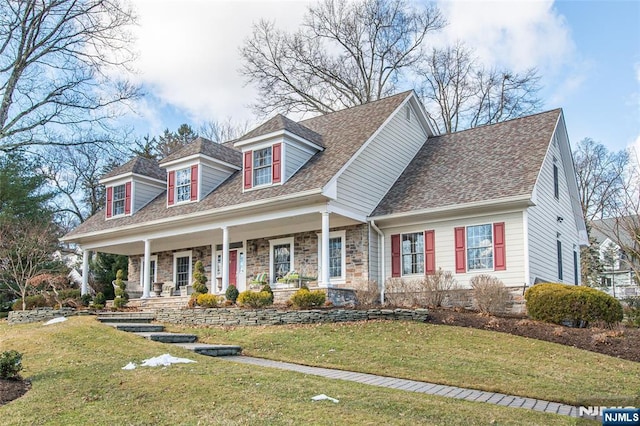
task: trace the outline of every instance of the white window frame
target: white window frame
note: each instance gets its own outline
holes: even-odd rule
[[[273,145],[269,145],[254,149],[252,152],[252,187],[261,187],[268,186],[273,184]],[[270,161],[268,165],[257,167],[255,165],[256,153],[263,150],[268,150],[270,151],[269,155]],[[269,172],[269,177],[267,182],[258,184],[256,182],[256,170],[261,169],[259,170],[266,169],[268,168]]]
[[[144,287],[144,272],[145,268],[144,261],[144,256],[140,258],[140,284],[143,289]],[[158,256],[156,255],[151,255],[150,258],[150,262],[155,262],[154,266],[153,275],[157,281],[158,275],[157,277],[158,261]],[[153,284],[153,281],[150,283]]]
[[[191,202],[191,166],[175,170],[175,177],[174,196],[175,204],[180,204],[184,203]],[[180,172],[186,172],[188,179],[186,184],[180,185],[178,183],[178,176]],[[186,200],[179,200],[179,188],[186,187],[187,191],[186,192],[188,195]]]
[[[192,250],[187,250],[189,251],[185,251],[177,252],[173,253],[173,282],[177,289],[178,284],[177,277],[177,259],[183,257],[189,257],[189,265],[188,278],[187,285],[190,284],[193,271],[192,270]]]
[[[277,284],[277,280],[275,276],[274,263],[274,256],[273,252],[274,246],[281,245],[289,244],[290,256],[290,271],[294,269],[295,262],[294,253],[294,238],[292,237],[270,240],[269,241],[269,279],[272,284]]]
[[[124,184],[116,185],[112,186],[112,210],[111,208],[112,213],[112,217],[125,215],[126,209],[126,183],[122,183]],[[122,198],[116,199],[116,188],[122,188]],[[116,214],[116,202],[122,202],[122,211]]]
[[[340,231],[333,231],[329,232],[329,239],[340,238],[342,247],[341,252],[341,270],[342,274],[338,277],[331,277],[329,282],[336,284],[342,284],[346,283],[346,230]],[[322,234],[318,232],[318,272],[317,274],[318,278],[318,282],[323,282],[322,273],[322,238]]]
[[[494,271],[495,265],[495,242],[494,227],[494,223],[482,223],[474,225],[465,226],[465,254],[466,268],[467,272],[473,272]],[[469,228],[480,227],[481,226],[488,226],[491,234],[491,243],[489,247],[491,251],[491,266],[487,268],[470,268],[470,261],[469,250],[474,249],[483,248],[481,247],[470,247],[469,240]]]
[[[426,242],[424,238],[424,231],[416,231],[412,232],[405,232],[400,234],[400,262],[401,276],[405,276],[409,277],[414,276],[423,276],[425,273],[426,264],[425,253],[425,246]],[[405,274],[404,269],[404,255],[405,257],[403,242],[403,237],[411,234],[422,234],[422,258],[422,271],[417,271],[419,272]],[[415,252],[419,255],[421,253]]]

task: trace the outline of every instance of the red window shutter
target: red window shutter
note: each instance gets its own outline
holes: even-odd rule
[[[125,185],[125,214],[130,214],[131,212],[132,192],[132,183],[128,181]]]
[[[456,273],[466,273],[466,267],[465,228],[463,227],[458,227],[454,229],[455,237],[455,255]]]
[[[191,183],[190,192],[190,197],[191,201],[197,201],[198,199],[198,165],[194,165],[192,166],[191,167],[191,178],[190,185]]]
[[[272,151],[272,183],[277,183],[281,182],[281,143],[273,144]]]
[[[391,255],[392,277],[401,277],[401,253],[400,246],[401,248],[400,239],[400,234],[391,235]]]
[[[168,205],[173,205],[175,201],[175,171],[170,171],[168,175],[168,192],[167,194],[168,198]]]
[[[500,223],[494,223],[494,269],[497,271],[502,270],[506,270],[506,261],[505,238],[505,226],[504,222]]]
[[[112,212],[113,192],[113,187],[107,187],[106,190],[106,217],[108,218],[112,217]]]
[[[252,163],[253,159],[252,150],[244,152],[244,189],[248,189],[252,188]]]
[[[425,274],[435,274],[435,230],[429,230],[424,232],[425,246]]]

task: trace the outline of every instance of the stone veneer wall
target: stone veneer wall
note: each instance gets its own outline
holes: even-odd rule
[[[304,276],[317,276],[318,272],[318,231],[293,234],[288,234],[257,239],[247,241],[246,270],[248,284],[258,273],[269,272],[270,250],[269,240],[294,237],[294,263],[293,268]],[[354,288],[364,287],[368,280],[368,225],[357,225],[331,229],[331,231],[338,231],[345,230],[345,256],[346,260],[345,283],[338,285],[339,287]]]
[[[43,321],[47,321],[54,318],[63,316],[66,317],[76,315],[75,309],[71,308],[54,309],[50,308],[39,308],[39,309],[20,311],[10,311],[8,315],[8,324],[18,324],[38,322]]]
[[[323,310],[309,310],[291,311],[271,309],[248,310],[233,308],[220,308],[218,309],[164,309],[156,311],[156,321],[184,325],[250,326],[319,323],[327,323],[384,319],[389,320],[406,320],[424,322],[428,320],[428,309],[380,309],[358,310],[341,309]]]
[[[174,253],[192,250],[192,272],[196,261],[201,260],[207,272],[208,281],[206,285],[210,286],[212,265],[211,246],[207,246],[201,246],[190,249],[182,249],[170,251],[166,251],[152,254],[158,256],[157,267],[157,281],[162,282],[173,281],[173,265]],[[142,265],[141,258],[145,255],[141,254],[139,255],[129,256],[128,273],[128,281],[136,283],[140,282],[141,269]]]

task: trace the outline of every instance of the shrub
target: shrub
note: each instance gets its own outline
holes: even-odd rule
[[[356,304],[359,306],[367,307],[377,305],[380,301],[380,291],[376,282],[374,281],[366,281],[366,288],[360,288],[355,290]]]
[[[269,305],[274,303],[273,302],[274,298],[272,289],[270,285],[268,284],[266,284],[262,287],[261,292],[267,292],[269,295]]]
[[[208,279],[206,276],[204,267],[202,261],[198,260],[195,264],[193,276],[194,281],[192,285],[195,293],[204,294],[208,293],[208,289],[206,283]]]
[[[33,295],[25,297],[25,309],[28,310],[44,307],[50,306],[50,305],[44,295]],[[15,311],[22,310],[22,301],[23,300],[19,299],[13,304],[12,309]]]
[[[116,299],[120,298],[124,300],[124,305],[128,301],[129,297],[126,291],[126,284],[123,279],[124,273],[122,269],[119,269],[116,274],[116,278],[115,283],[116,284],[115,293]],[[115,298],[114,300],[114,307],[115,305]]]
[[[125,307],[128,301],[124,297],[118,296],[115,297],[113,304],[114,308],[119,309],[121,309]]]
[[[609,325],[622,321],[623,315],[622,307],[619,301],[607,294],[597,289],[586,287],[552,283],[534,285],[525,292],[525,297],[528,314],[532,319],[559,324],[569,321],[575,327],[586,327],[590,322],[601,321]]]
[[[238,297],[239,293],[236,286],[232,284],[230,284],[227,289],[225,293],[225,296],[227,300],[232,302],[235,303]]]
[[[106,298],[103,292],[98,292],[94,298],[93,302],[95,308],[95,305],[100,305],[104,306],[106,302]]]
[[[624,300],[625,304],[624,312],[630,324],[640,328],[640,297],[629,297]]]
[[[474,298],[478,308],[483,313],[492,313],[490,314],[505,312],[511,300],[509,292],[502,281],[495,277],[483,274],[475,276],[470,281],[473,291]]]
[[[207,308],[214,308],[218,307],[221,301],[221,297],[213,294],[206,293],[204,294],[200,294],[196,297],[196,301],[197,305]]]
[[[426,275],[421,284],[422,284],[424,295],[421,301],[424,304],[430,307],[441,307],[449,291],[454,290],[458,287],[457,282],[450,271],[443,271],[440,267],[436,272],[432,274]]]
[[[87,293],[87,294],[82,295],[81,298],[80,297],[83,306],[89,306],[92,300],[92,299],[91,295]]]
[[[291,300],[292,304],[295,308],[304,309],[323,306],[326,300],[326,296],[324,292],[319,290],[314,291],[310,291],[307,289],[301,288],[292,295]]]
[[[17,380],[20,378],[19,373],[22,369],[22,354],[17,351],[13,350],[8,350],[10,351],[5,351],[0,354],[0,379],[7,380]]]
[[[266,291],[256,292],[248,290],[238,294],[237,302],[240,306],[252,308],[260,308],[269,305],[273,303],[273,294]]]
[[[58,291],[58,297],[61,299],[68,299],[83,300],[81,294],[81,290],[79,289],[64,289]]]

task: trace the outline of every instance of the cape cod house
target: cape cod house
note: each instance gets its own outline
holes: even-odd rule
[[[235,141],[218,144],[199,138],[158,163],[137,157],[102,178],[107,193],[106,208],[62,238],[84,249],[85,293],[89,250],[129,255],[129,280],[140,284],[144,298],[150,296],[151,282],[172,282],[176,289],[190,284],[195,261],[202,260],[209,276],[210,291],[222,294],[231,283],[241,291],[263,278],[277,288],[289,271],[317,279],[317,286],[356,288],[375,280],[381,287],[388,278],[417,279],[440,268],[452,272],[460,285],[468,287],[471,276],[489,273],[513,288],[541,281],[579,283],[579,247],[587,241],[566,127],[560,109],[443,136],[435,135],[414,92],[409,91],[364,105],[296,122],[279,114]]]

